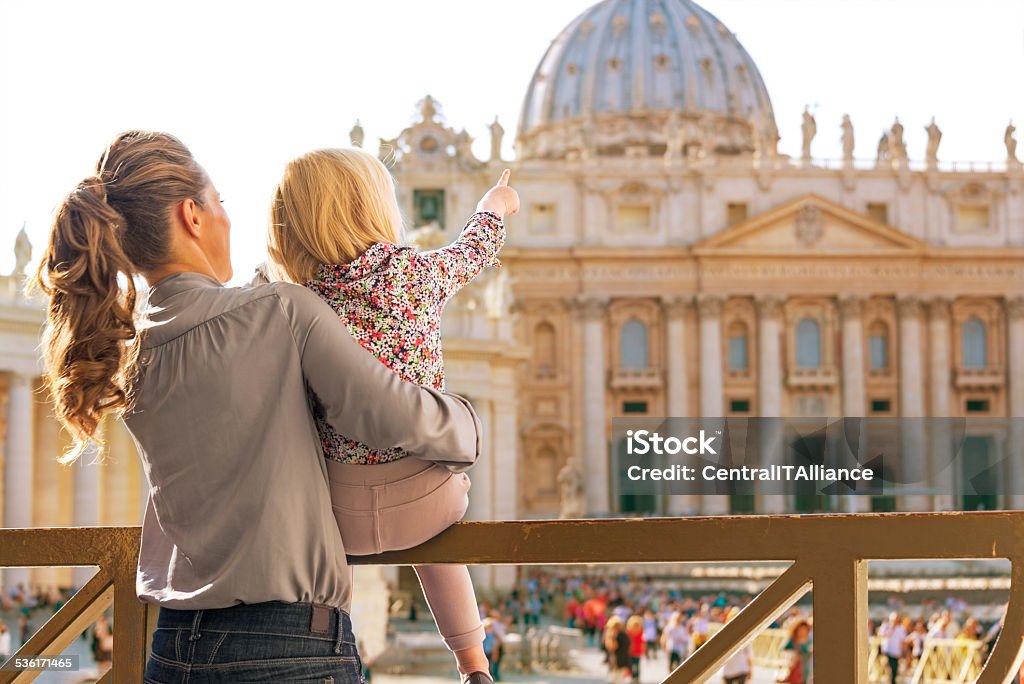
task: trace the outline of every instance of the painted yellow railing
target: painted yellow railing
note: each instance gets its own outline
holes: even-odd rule
[[[459,523],[429,542],[413,549],[350,560],[359,564],[395,564],[450,563],[532,565],[630,563],[789,561],[791,566],[666,679],[667,684],[686,684],[707,680],[734,653],[813,588],[815,681],[825,684],[867,684],[870,651],[867,630],[867,561],[877,559],[1010,559],[1012,587],[1003,632],[977,680],[978,684],[1007,684],[1024,659],[1024,512],[947,513],[620,519]],[[57,655],[102,611],[113,604],[116,634],[113,669],[101,682],[136,684],[141,680],[151,613],[134,597],[135,563],[139,539],[139,528],[0,529],[0,566],[46,566],[97,565],[100,572],[18,652],[23,655]],[[0,673],[0,684],[31,681],[36,673]]]

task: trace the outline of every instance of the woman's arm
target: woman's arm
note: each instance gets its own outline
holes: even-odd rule
[[[314,293],[301,286],[279,283],[274,285],[284,312],[290,323],[306,381],[323,408],[326,421],[340,433],[376,449],[400,448],[422,459],[437,462],[452,469],[466,469],[478,459],[480,448],[480,425],[472,406],[464,398],[404,382],[359,345],[338,320],[334,311]]]

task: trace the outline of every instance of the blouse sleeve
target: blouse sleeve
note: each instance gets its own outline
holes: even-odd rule
[[[504,243],[506,235],[504,223],[498,215],[490,212],[477,212],[471,216],[457,239],[447,246],[434,250],[415,254],[411,261],[412,270],[410,287],[419,293],[421,299],[431,302],[439,310],[456,292],[467,284],[488,266],[500,266],[496,255]]]

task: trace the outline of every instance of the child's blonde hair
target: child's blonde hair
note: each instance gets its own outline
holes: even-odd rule
[[[391,175],[382,162],[368,153],[355,149],[322,149],[307,153],[288,163],[274,194],[268,240],[268,252],[276,277],[302,284],[316,277],[319,267],[324,264],[346,264],[358,257],[376,242],[398,243],[401,237],[402,220]]]

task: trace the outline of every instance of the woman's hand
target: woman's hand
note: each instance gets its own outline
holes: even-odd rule
[[[514,215],[519,212],[520,204],[519,196],[516,191],[507,185],[510,175],[510,169],[505,169],[496,185],[486,192],[478,203],[476,212],[485,211],[494,213],[501,217]]]

